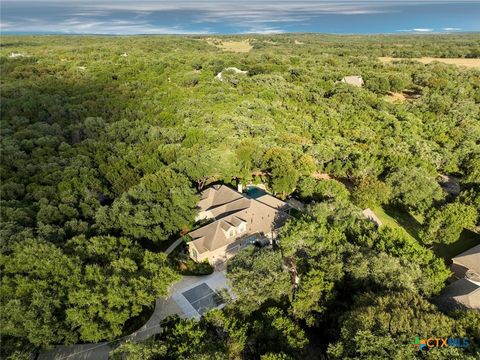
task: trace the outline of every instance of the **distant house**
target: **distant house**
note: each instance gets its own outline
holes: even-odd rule
[[[248,73],[248,71],[244,71],[239,69],[235,67],[229,67],[227,68],[226,68],[222,71],[218,73],[215,77],[221,81],[223,81],[223,72],[232,72],[236,74],[242,74],[244,75]]]
[[[341,82],[345,83],[359,87],[362,87],[364,84],[364,82],[361,76],[346,76],[341,79]]]
[[[454,257],[451,268],[457,280],[444,288],[437,299],[437,303],[446,310],[461,308],[475,309],[480,311],[480,244]]]
[[[380,227],[382,224],[381,220],[377,217],[375,213],[369,208],[367,208],[362,211],[362,215],[369,220],[376,224],[377,227]]]
[[[225,261],[247,245],[257,242],[271,242],[276,239],[279,229],[285,222],[289,216],[287,212],[289,207],[286,203],[268,194],[255,198],[249,198],[238,192],[224,185],[217,185],[207,189],[201,193],[201,199],[198,205],[200,211],[196,220],[211,220],[211,222],[189,233],[191,240],[188,244],[190,257],[194,260],[200,262],[206,260],[214,266]]]

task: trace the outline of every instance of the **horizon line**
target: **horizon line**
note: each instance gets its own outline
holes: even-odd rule
[[[302,32],[290,31],[266,33],[259,32],[225,33],[217,32],[219,33],[201,33],[203,32],[195,33],[156,33],[116,34],[99,32],[85,33],[49,32],[12,32],[2,33],[0,30],[0,36],[186,36],[206,36],[249,36],[253,35],[258,36],[266,36],[297,35],[337,35],[352,36],[387,35],[408,36],[412,35],[417,36],[444,35],[480,34],[480,30],[473,30],[469,31],[430,31],[426,32],[412,31],[380,32],[357,33],[355,32],[349,33],[327,32]]]

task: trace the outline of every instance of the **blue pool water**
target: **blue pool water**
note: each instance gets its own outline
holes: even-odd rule
[[[248,197],[255,199],[267,193],[262,189],[257,187],[248,187],[246,191]]]

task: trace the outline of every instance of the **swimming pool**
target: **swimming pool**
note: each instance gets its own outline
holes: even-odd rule
[[[247,196],[253,199],[255,199],[266,194],[266,191],[260,188],[255,186],[250,186],[252,187],[248,187],[246,191]]]

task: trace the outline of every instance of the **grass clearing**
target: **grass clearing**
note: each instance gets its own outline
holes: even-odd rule
[[[401,58],[383,57],[379,57],[379,60],[383,63],[390,63],[397,60],[412,60],[420,62],[424,64],[429,64],[433,62],[439,62],[447,64],[467,67],[480,69],[480,59],[462,58],[435,58],[431,57],[411,58]]]
[[[377,206],[372,209],[373,211],[381,221],[383,225],[386,225],[394,228],[398,228],[405,232],[407,236],[419,242],[418,234],[421,228],[420,218],[418,219],[406,212],[396,207],[390,206],[380,207],[382,206]]]
[[[249,52],[253,47],[250,43],[250,39],[248,39],[240,41],[224,41],[219,39],[211,38],[206,39],[206,40],[209,44],[217,47],[225,51],[243,53]]]
[[[387,96],[386,95],[385,100],[392,103],[395,102],[403,102],[408,100],[412,101],[420,98],[422,96],[414,90],[406,89],[400,92],[389,92]]]
[[[386,96],[386,100],[390,102],[403,102],[408,99],[407,98],[403,93],[399,92],[391,92]]]
[[[384,206],[386,207],[376,206],[378,207],[371,208],[381,221],[383,225],[401,229],[410,238],[420,242],[419,233],[423,219],[419,216],[414,216],[403,210],[397,207],[391,206]],[[480,244],[480,234],[470,230],[464,229],[457,241],[451,244],[442,244],[438,243],[433,245],[432,249],[438,257],[443,258],[447,264],[450,264],[452,258],[476,245]]]

